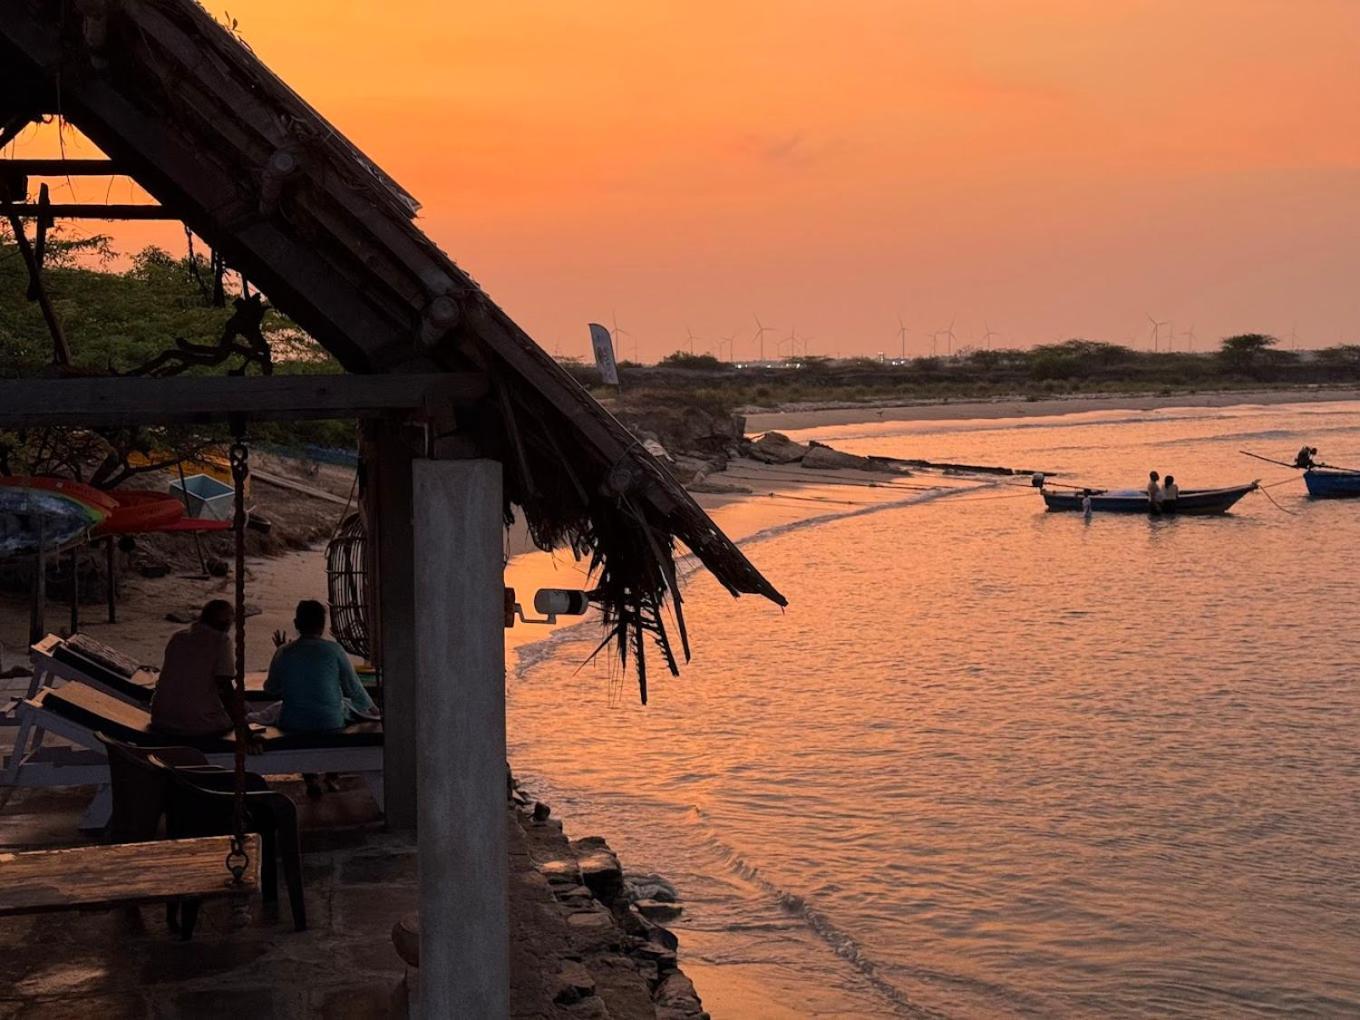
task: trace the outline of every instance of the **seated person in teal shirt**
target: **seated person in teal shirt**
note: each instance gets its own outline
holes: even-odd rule
[[[377,719],[376,708],[360,682],[347,654],[338,644],[323,637],[326,625],[326,609],[316,600],[303,600],[296,607],[294,624],[299,636],[290,643],[281,631],[274,635],[277,650],[271,662],[264,689],[267,694],[282,699],[276,725],[283,730],[315,732],[340,729],[363,718]],[[308,796],[320,797],[323,792],[315,774],[303,774]],[[329,789],[337,790],[335,774],[327,774],[326,779]]]
[[[337,730],[365,717],[376,718],[375,706],[360,682],[347,653],[335,642],[323,637],[326,625],[326,610],[318,601],[304,600],[297,605],[294,623],[299,635],[295,641],[284,643],[282,632],[274,635],[278,648],[270,665],[264,691],[282,701],[277,723],[279,729],[295,731],[316,731]]]

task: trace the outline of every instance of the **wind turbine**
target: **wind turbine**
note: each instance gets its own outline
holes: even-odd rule
[[[734,358],[734,346],[735,335],[731,335],[720,338],[718,348],[720,360],[724,346],[726,346],[728,356],[727,359],[730,363]]]
[[[1290,350],[1296,350],[1296,323],[1291,323],[1290,340]]]
[[[1149,314],[1145,313],[1148,320],[1151,325],[1151,337],[1154,352],[1158,351],[1162,327],[1171,325],[1169,321],[1160,321],[1156,320]]]
[[[900,344],[901,360],[906,361],[906,339],[908,331],[901,314],[902,313],[898,313],[898,320],[899,324],[898,337]]]
[[[618,325],[616,312],[612,312],[612,323],[613,327],[612,334],[613,345],[617,356],[622,355],[622,347],[620,343],[620,337],[631,336],[629,332],[622,329]],[[634,361],[637,362],[637,344],[635,339],[634,344]]]
[[[947,357],[952,357],[952,348],[957,338],[954,332],[954,327],[957,316],[952,316],[949,325],[946,329],[939,331],[938,335],[945,336],[948,342],[947,347]]]
[[[686,331],[689,348],[689,352],[692,356],[695,352],[694,345],[696,339],[702,339],[695,335],[691,328],[686,323]]]
[[[759,361],[764,363],[764,337],[767,332],[774,332],[772,328],[764,326],[758,316],[753,314],[753,317],[757,327],[752,339],[757,340],[759,347]]]
[[[982,338],[986,349],[990,350],[990,344],[992,336],[999,336],[1000,334],[994,331],[990,330],[989,324],[984,321],[984,333]]]
[[[795,328],[791,327],[789,336],[780,341],[776,349],[782,354],[784,342],[789,344],[789,357],[794,357],[797,353],[797,343],[798,339]]]
[[[1182,335],[1187,341],[1187,350],[1193,353],[1196,336],[1193,322],[1188,329]]]

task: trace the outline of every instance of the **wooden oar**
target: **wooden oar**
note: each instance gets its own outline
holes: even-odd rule
[[[1277,460],[1259,455],[1243,450],[1238,450],[1241,454],[1276,465],[1298,470],[1303,470],[1298,464]],[[1332,470],[1360,474],[1360,469],[1337,466],[1315,461],[1309,466]]]
[[[1300,470],[1299,466],[1295,463],[1286,462],[1259,455],[1243,450],[1238,450],[1239,453],[1265,462],[1297,470]]]

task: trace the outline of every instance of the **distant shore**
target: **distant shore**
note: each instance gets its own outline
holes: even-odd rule
[[[890,404],[868,403],[792,403],[773,410],[751,410],[746,413],[747,434],[883,421],[914,421],[1022,418],[1111,410],[1153,410],[1178,407],[1226,407],[1240,405],[1265,405],[1316,402],[1360,401],[1360,387],[1308,387],[1295,389],[1226,390],[1172,393],[1165,395],[1141,393],[1058,396],[1036,400],[1015,396],[978,400],[938,400]]]

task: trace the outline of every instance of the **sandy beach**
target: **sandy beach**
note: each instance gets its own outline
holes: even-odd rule
[[[747,413],[747,433],[755,434],[773,430],[788,430],[883,421],[947,421],[1037,417],[1111,410],[1151,410],[1180,407],[1218,407],[1348,401],[1360,399],[1360,389],[1310,387],[1302,389],[1275,389],[1190,392],[1165,395],[1127,394],[1075,395],[1032,400],[1017,396],[973,401],[927,401],[891,405],[863,404],[848,405],[794,404],[775,410],[754,410]]]

